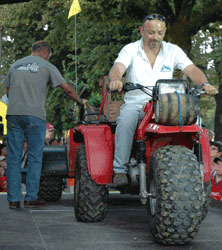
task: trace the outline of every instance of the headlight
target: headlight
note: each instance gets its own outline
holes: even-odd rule
[[[186,93],[186,88],[184,84],[185,83],[178,82],[174,82],[172,83],[159,83],[159,94],[173,93],[176,92],[184,94]]]

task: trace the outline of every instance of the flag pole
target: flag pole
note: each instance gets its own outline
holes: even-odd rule
[[[75,72],[76,80],[75,78],[76,82],[76,91],[77,89],[78,80],[77,63],[77,38],[76,40],[77,36],[77,29],[76,25],[77,27],[76,14],[79,14],[77,13],[81,12],[81,8],[79,2],[79,0],[73,0],[73,1],[70,8],[68,15],[68,19],[72,16],[74,15],[75,17],[75,26],[74,30],[75,36],[74,41],[75,45],[74,43],[75,57]]]
[[[77,92],[78,79],[77,64],[77,26],[76,28],[77,24],[76,15],[75,16],[75,36],[74,40],[75,46],[75,70],[76,82],[75,86],[76,84],[75,88],[76,86],[76,90]]]

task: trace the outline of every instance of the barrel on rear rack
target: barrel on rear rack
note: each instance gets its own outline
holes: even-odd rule
[[[169,126],[186,125],[190,125],[195,123],[197,119],[197,116],[199,112],[199,107],[197,99],[191,95],[178,93],[168,93],[166,94],[159,94],[156,99],[154,103],[154,107],[155,117],[156,123],[165,125]]]

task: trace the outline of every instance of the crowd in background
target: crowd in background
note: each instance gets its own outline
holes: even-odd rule
[[[5,192],[7,191],[7,187],[6,172],[6,143],[5,143],[6,141],[5,140],[3,144],[0,144],[0,192]]]
[[[212,187],[211,198],[217,200],[222,201],[222,142],[220,141],[215,141],[213,140],[214,134],[213,136],[212,130],[210,134],[209,132],[210,143],[210,147],[211,167],[211,185]],[[211,135],[212,137],[212,138],[210,137]]]

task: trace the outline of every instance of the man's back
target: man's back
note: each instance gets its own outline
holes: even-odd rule
[[[45,102],[48,90],[50,85],[48,84],[51,82],[53,83],[56,77],[56,82],[53,87],[56,87],[58,83],[61,84],[65,82],[65,81],[55,66],[50,63],[42,58],[38,56],[28,56],[15,62],[11,67],[7,78],[6,79],[6,83],[10,90],[9,95],[10,95],[7,114],[10,115],[32,115],[40,118],[44,120],[46,116],[45,111]]]

